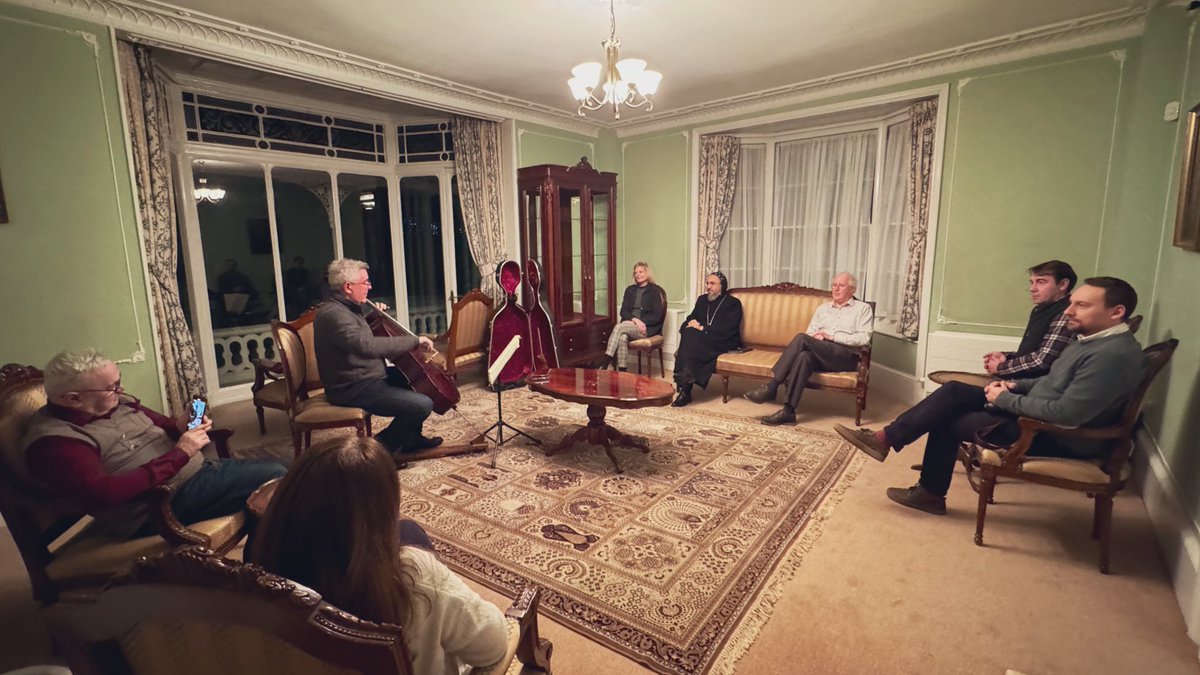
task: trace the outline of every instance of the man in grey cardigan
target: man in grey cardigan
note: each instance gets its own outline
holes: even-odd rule
[[[835,425],[839,434],[878,461],[884,461],[891,450],[898,451],[928,433],[920,481],[910,488],[888,488],[888,497],[905,506],[940,515],[945,513],[945,495],[949,488],[959,444],[980,433],[990,442],[1005,446],[1019,437],[1018,416],[1027,416],[1066,426],[1106,426],[1116,421],[1130,395],[1139,384],[1144,367],[1144,354],[1125,322],[1137,306],[1137,292],[1125,281],[1111,277],[1090,278],[1072,293],[1070,305],[1063,313],[1076,336],[1052,365],[1048,374],[1038,378],[992,382],[986,388],[955,382],[943,386],[878,432]],[[1028,455],[1088,458],[1104,456],[1109,447],[1097,441],[1058,439],[1043,433],[1036,437]]]
[[[425,437],[422,433],[423,423],[432,411],[432,400],[425,395],[412,391],[403,375],[385,364],[384,359],[419,349],[432,349],[432,343],[427,337],[401,336],[374,336],[364,316],[363,307],[371,287],[367,263],[352,259],[338,259],[330,263],[327,270],[330,298],[319,306],[314,323],[314,349],[318,367],[327,399],[335,405],[361,408],[374,415],[393,418],[392,423],[375,437],[390,452],[415,452],[441,445],[441,437]]]

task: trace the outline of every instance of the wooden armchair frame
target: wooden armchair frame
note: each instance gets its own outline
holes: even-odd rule
[[[451,320],[446,332],[432,338],[438,345],[444,345],[445,372],[457,382],[459,371],[456,362],[458,357],[478,351],[484,355],[479,361],[486,367],[488,345],[487,336],[488,320],[494,310],[494,301],[479,289],[473,289],[453,303],[451,310]],[[482,338],[478,345],[462,345],[464,328],[461,317],[465,309],[473,303],[484,303],[486,310],[481,334]]]
[[[324,602],[316,591],[263,570],[259,565],[229,560],[201,547],[187,547],[159,556],[141,559],[125,574],[118,576],[100,596],[80,602],[62,603],[46,612],[51,631],[73,672],[91,675],[132,672],[126,647],[146,627],[165,624],[200,633],[200,639],[210,639],[216,626],[234,629],[221,632],[239,643],[213,657],[224,673],[259,673],[268,647],[272,656],[285,662],[278,667],[289,672],[327,672],[328,666],[381,675],[414,675],[401,626],[366,621]],[[549,673],[552,645],[537,636],[538,589],[525,589],[505,615],[517,621],[521,630],[515,653],[517,661]],[[177,666],[174,648],[159,651],[161,662],[147,664],[143,653],[140,672],[172,673]],[[506,662],[473,673],[500,673],[509,669]],[[251,650],[250,658],[237,658]]]
[[[657,351],[660,364],[660,377],[665,378],[665,371],[663,347],[665,341],[665,337],[661,330],[658,335],[630,340],[628,344],[628,349],[637,354],[638,364],[638,374],[643,374],[642,364],[643,354],[646,355],[647,370],[652,371],[653,353]],[[668,300],[666,292],[661,286],[657,286],[660,294],[662,313],[661,320],[665,329],[665,321],[668,310]]]
[[[1020,437],[1008,448],[990,445],[978,438],[969,448],[965,463],[970,474],[977,468],[979,473],[977,523],[974,543],[983,546],[983,532],[988,504],[993,502],[995,483],[999,476],[1085,493],[1094,500],[1093,538],[1099,541],[1099,570],[1106,575],[1109,571],[1112,499],[1125,485],[1130,472],[1129,460],[1144,398],[1154,380],[1169,361],[1178,345],[1178,340],[1171,339],[1145,348],[1146,364],[1141,381],[1127,402],[1120,421],[1112,426],[1099,428],[1065,427],[1029,417],[1019,417]],[[1097,462],[1080,460],[1026,456],[1038,433],[1051,434],[1058,437],[1112,441],[1111,454]],[[1090,472],[1090,478],[1085,478],[1088,474],[1060,471],[1034,472],[1034,461],[1050,466],[1080,468]]]
[[[108,566],[64,577],[52,578],[48,570],[61,552],[86,541],[90,534],[85,530],[56,546],[56,541],[88,516],[57,496],[29,483],[8,465],[20,452],[8,453],[13,448],[5,448],[6,457],[0,457],[0,511],[17,547],[27,571],[35,600],[45,604],[54,602],[62,591],[99,586],[117,570]],[[163,548],[187,545],[201,545],[224,553],[232,549],[244,538],[246,530],[245,517],[240,514],[228,517],[233,528],[216,528],[210,531],[223,533],[218,537],[199,530],[220,519],[190,527],[182,525],[171,510],[170,503],[175,487],[160,484],[137,498],[146,504],[150,519],[163,542]],[[16,398],[42,386],[42,373],[37,367],[9,364],[0,369],[0,416],[7,417]],[[209,432],[219,456],[227,459],[231,429],[215,429]],[[112,542],[117,547],[124,542]]]

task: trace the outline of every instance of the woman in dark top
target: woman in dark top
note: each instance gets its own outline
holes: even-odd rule
[[[625,289],[620,311],[620,321],[614,328],[609,338],[605,354],[593,366],[598,369],[603,369],[614,363],[620,371],[625,371],[627,366],[628,341],[660,335],[666,312],[665,293],[653,280],[653,273],[648,264],[640,261],[635,264],[633,271],[633,284]]]

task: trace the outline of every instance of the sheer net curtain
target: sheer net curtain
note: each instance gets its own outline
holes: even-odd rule
[[[732,207],[730,223],[720,243],[719,250],[720,269],[727,275],[731,287],[744,287],[762,285],[769,282],[764,280],[762,242],[764,238],[763,228],[765,160],[765,145],[742,145],[740,164]]]
[[[907,120],[887,127],[881,177],[880,199],[872,231],[875,259],[865,275],[860,277],[859,297],[876,302],[876,326],[895,331],[902,303],[908,250],[907,244],[910,236],[909,175],[911,122]]]
[[[789,280],[804,286],[827,288],[833,275],[839,271],[850,271],[862,280],[867,270],[878,133],[872,130],[782,143],[776,145],[773,228],[774,272],[777,278],[766,280],[770,282]]]

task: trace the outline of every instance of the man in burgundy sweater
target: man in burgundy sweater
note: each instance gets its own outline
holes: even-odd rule
[[[172,511],[184,525],[235,513],[244,508],[247,497],[264,482],[284,475],[286,468],[276,461],[206,459],[201,451],[209,444],[210,418],[189,431],[186,420],[173,420],[141,405],[137,399],[124,393],[117,365],[94,350],[56,354],[44,370],[48,403],[33,416],[23,440],[26,479],[68,499],[96,519],[96,525],[120,536],[146,536],[154,533],[145,504],[135,498],[154,487],[168,482],[177,488],[171,502]]]

